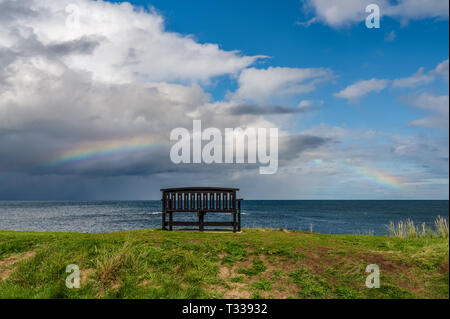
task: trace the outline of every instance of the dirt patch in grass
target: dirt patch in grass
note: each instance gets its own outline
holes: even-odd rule
[[[139,286],[145,287],[150,285],[151,283],[152,282],[148,279],[143,280],[140,284],[139,282]]]
[[[265,298],[271,298],[284,299],[295,296],[298,291],[298,287],[291,281],[286,273],[278,275],[277,272],[283,272],[298,269],[294,260],[278,260],[272,263],[268,261],[264,255],[260,255],[240,261],[231,267],[222,264],[219,268],[218,277],[222,279],[227,283],[223,286],[215,287],[225,298],[234,299],[245,299],[252,298],[255,292]],[[250,276],[238,273],[238,269],[248,269],[252,267],[255,259],[259,259],[264,264],[266,269],[263,272]],[[269,292],[260,290],[256,291],[252,285],[261,280],[266,281],[271,283],[272,287]],[[231,280],[237,276],[242,278],[243,282],[234,282]]]
[[[420,293],[424,291],[424,282],[425,278],[416,275],[417,265],[410,262],[407,262],[393,259],[389,259],[381,253],[368,252],[364,254],[361,258],[365,263],[367,265],[371,264],[375,264],[379,266],[380,272],[388,277],[399,287],[408,291],[416,293]]]
[[[380,270],[387,273],[407,273],[415,266],[410,264],[403,262],[388,259],[381,253],[364,253],[361,258],[367,265],[371,264],[375,264],[379,266]]]
[[[445,260],[441,266],[441,270],[443,274],[448,273],[449,271],[449,260]]]
[[[224,298],[229,299],[248,299],[252,297],[252,293],[248,289],[248,285],[243,283],[234,283],[230,285],[230,288],[223,292]]]
[[[297,285],[291,282],[290,282],[288,277],[284,277],[282,278],[275,283],[277,284],[272,285],[272,290],[267,297],[278,299],[286,299],[288,298],[297,296],[299,289]]]
[[[338,253],[335,248],[319,246],[312,246],[305,250],[301,250],[297,249],[295,252],[300,255],[302,255],[305,257],[299,259],[288,268],[288,269],[292,271],[297,269],[302,266],[311,270],[320,275],[324,273],[326,268],[334,266],[340,264],[348,259],[347,252],[343,255]]]
[[[182,243],[187,244],[197,244],[202,243],[205,241],[201,239],[188,239],[190,240],[186,240]]]
[[[420,292],[424,290],[423,287],[419,286],[416,282],[408,280],[400,280],[400,279],[396,281],[398,286],[401,288],[409,291]]]
[[[10,275],[14,269],[14,265],[19,261],[28,259],[34,256],[36,252],[32,251],[27,252],[13,255],[4,259],[0,260],[0,278],[2,281],[8,279]]]
[[[299,261],[291,259],[283,260],[277,259],[272,262],[268,261],[268,260],[263,254],[258,257],[262,260],[266,267],[266,271],[262,274],[262,278],[265,279],[269,279],[272,277],[274,272],[281,271],[285,273],[289,273],[289,272],[297,270],[299,267]]]
[[[82,285],[86,283],[92,278],[96,271],[92,268],[88,268],[88,269],[81,270],[80,284]]]
[[[414,272],[415,267],[410,263],[400,260],[392,259],[392,255],[385,256],[380,252],[366,252],[362,253],[355,249],[340,250],[333,247],[314,246],[303,249],[295,249],[295,257],[281,256],[269,256],[262,254],[245,259],[230,267],[224,265],[220,266],[218,276],[227,282],[227,289],[220,289],[225,298],[251,298],[256,291],[252,285],[257,281],[262,280],[271,283],[272,287],[269,291],[256,290],[257,294],[265,298],[275,298],[282,299],[298,296],[300,287],[291,281],[289,274],[300,269],[306,269],[317,276],[326,279],[332,289],[339,286],[338,278],[328,273],[329,269],[343,269],[351,275],[361,275],[361,281],[345,283],[351,288],[357,288],[363,284],[366,274],[364,265],[377,264],[382,272],[392,278],[400,288],[418,293],[422,290],[420,282],[407,280],[415,277]],[[252,276],[244,275],[244,281],[237,283],[229,280],[239,274],[239,269],[251,269],[254,259],[260,259],[267,269],[260,273]],[[448,261],[442,265],[443,271],[448,271]]]
[[[345,263],[356,264],[361,262],[367,265],[371,264],[375,264],[379,266],[381,270],[387,273],[408,273],[414,265],[401,261],[388,258],[380,252],[366,252],[362,253],[354,250],[340,250],[330,247],[316,246],[312,246],[307,250],[296,250],[296,253],[300,253],[305,255],[305,258],[299,259],[299,263],[307,267],[317,273],[322,274],[325,268]]]
[[[218,277],[226,280],[231,278],[235,276],[236,274],[236,270],[239,268],[246,268],[251,267],[252,263],[252,259],[245,259],[237,263],[231,267],[229,267],[223,264],[219,266],[219,270]]]
[[[234,273],[231,268],[222,265],[219,269],[219,275],[218,273],[219,278],[223,279],[227,279],[233,276],[232,273]]]
[[[291,260],[270,262],[266,259],[264,255],[259,256],[266,266],[267,270],[261,274],[260,278],[268,281],[272,283],[272,288],[270,291],[261,293],[264,298],[286,299],[291,297],[295,297],[298,293],[299,289],[297,285],[292,282],[287,274],[299,268],[297,261]]]

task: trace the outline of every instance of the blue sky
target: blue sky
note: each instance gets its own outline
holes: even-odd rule
[[[0,199],[146,199],[159,197],[159,188],[177,186],[183,180],[198,185],[239,186],[246,198],[331,199],[448,199],[448,74],[449,38],[448,2],[439,0],[420,1],[318,0],[255,1],[185,1],[165,0],[124,2],[118,1],[67,0],[40,2],[33,0],[18,2],[6,0],[0,2],[0,92],[3,97],[0,103]],[[280,169],[274,176],[261,176],[252,167],[212,166],[176,166],[169,160],[166,144],[171,130],[177,126],[190,127],[193,118],[215,127],[277,127],[280,132]],[[365,6],[377,2],[381,13],[381,29],[367,29]],[[134,155],[120,150],[129,141],[142,140],[142,136],[153,141],[147,150]],[[88,160],[50,168],[48,164],[71,156]],[[242,105],[253,106],[250,113],[241,109]],[[75,16],[78,24],[69,23]]]
[[[412,76],[421,66],[429,71],[448,58],[449,49],[449,30],[448,19],[438,19],[434,18],[411,20],[406,25],[394,18],[383,17],[380,29],[369,29],[365,27],[365,21],[337,28],[322,24],[314,24],[306,28],[296,23],[307,21],[312,15],[304,12],[301,1],[285,1],[281,4],[277,1],[198,1],[183,2],[172,0],[162,1],[131,1],[134,5],[156,10],[165,18],[166,28],[170,31],[189,34],[202,43],[218,43],[223,50],[238,50],[247,55],[265,55],[270,57],[258,62],[256,67],[265,68],[269,66],[292,67],[324,67],[332,69],[337,77],[332,85],[322,85],[315,91],[297,98],[293,97],[283,102],[295,107],[299,99],[324,100],[323,110],[298,124],[306,127],[323,122],[334,125],[343,125],[354,128],[368,128],[406,133],[418,132],[436,134],[418,127],[411,128],[407,124],[423,114],[421,110],[410,108],[399,101],[399,95],[408,94],[408,90],[386,90],[380,94],[372,94],[349,106],[346,101],[332,96],[336,91],[344,88],[350,84],[364,79],[379,78],[394,79]],[[234,90],[238,84],[227,76],[216,80],[207,89],[217,101],[223,99],[228,90]],[[437,81],[428,86],[431,91],[437,94],[448,94],[448,83]],[[396,34],[395,39],[391,41],[385,40],[392,31]]]

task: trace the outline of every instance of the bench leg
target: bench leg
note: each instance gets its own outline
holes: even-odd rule
[[[166,227],[166,214],[164,211],[162,214],[162,230],[167,230]]]
[[[238,216],[238,230],[240,233],[241,229],[241,214],[239,211]]]
[[[234,211],[233,216],[233,232],[235,233],[237,229],[236,214]]]
[[[204,231],[204,214],[203,212],[199,212],[198,214],[199,218],[199,229],[200,231]]]
[[[169,230],[172,231],[173,229],[172,222],[173,224],[173,212],[170,212],[169,215]]]

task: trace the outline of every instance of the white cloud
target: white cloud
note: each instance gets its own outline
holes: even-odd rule
[[[0,1],[0,172],[19,171],[23,173],[39,168],[60,153],[84,143],[109,143],[116,139],[125,140],[129,138],[142,137],[156,143],[167,143],[170,130],[176,127],[191,127],[193,118],[187,116],[210,102],[210,97],[197,82],[207,81],[215,76],[238,73],[256,59],[220,49],[214,44],[200,44],[190,37],[165,31],[162,17],[156,14],[138,10],[127,3],[115,4],[99,1],[74,0],[42,1],[25,0],[21,1]],[[105,174],[126,174],[130,171],[135,172],[133,159],[140,159],[143,174],[167,168],[167,153],[157,154],[139,154],[116,163],[108,162],[99,169]],[[232,127],[243,124],[251,125],[256,116],[237,117],[233,116],[216,116],[212,113],[204,118],[205,124]],[[67,27],[66,22],[68,14],[65,9],[68,4],[79,6],[80,18],[79,28]],[[67,171],[78,172],[74,167],[69,167]],[[77,168],[82,171],[88,165]]]
[[[332,76],[331,70],[320,68],[299,68],[277,67],[270,67],[265,69],[250,68],[243,70],[238,79],[239,89],[231,95],[231,98],[238,100],[248,100],[263,101],[272,97],[277,96],[302,93],[313,91],[318,83],[329,80]]]
[[[277,95],[296,94],[313,90],[317,84],[333,77],[330,70],[319,68],[269,68],[264,70],[246,69],[256,58],[222,50],[215,44],[200,44],[191,37],[165,31],[163,18],[157,14],[137,10],[127,4],[114,4],[97,1],[74,0],[36,1],[29,0],[13,1],[0,0],[0,197],[16,196],[22,198],[115,198],[148,198],[149,192],[156,197],[161,186],[168,186],[195,175],[196,181],[205,185],[216,179],[234,185],[238,182],[260,195],[277,189],[273,196],[296,196],[310,192],[311,196],[340,197],[344,193],[341,186],[335,182],[336,192],[324,195],[323,190],[339,170],[333,166],[320,173],[311,169],[311,175],[305,175],[304,162],[320,158],[330,162],[361,157],[361,161],[386,156],[367,143],[361,148],[363,134],[338,127],[323,126],[301,134],[284,134],[285,139],[280,139],[280,156],[287,156],[278,175],[269,181],[239,168],[189,167],[175,167],[169,162],[167,149],[153,149],[148,152],[63,167],[46,171],[41,168],[56,155],[84,144],[99,145],[141,137],[153,142],[167,143],[170,130],[179,126],[191,128],[193,117],[202,118],[202,125],[217,127],[273,127],[274,123],[257,113],[245,112],[231,114],[226,110],[238,104],[234,100],[211,103],[209,94],[199,85],[218,75],[239,74],[239,87],[234,97],[244,99],[265,99]],[[70,3],[80,5],[80,28],[67,29],[65,6]],[[284,114],[285,108],[269,104],[263,111],[269,114]],[[322,101],[302,100],[298,107],[308,107],[320,105]],[[230,171],[236,170],[246,178],[230,182]],[[310,191],[312,176],[318,180],[317,192]],[[445,74],[445,64],[435,69],[436,74]],[[292,195],[283,194],[282,187],[291,189]],[[365,199],[374,192],[360,193]],[[279,121],[282,128],[287,123]],[[355,184],[355,191],[362,184]]]
[[[305,0],[305,11],[312,11],[317,19],[333,27],[341,27],[350,24],[364,21],[368,14],[365,11],[366,6],[375,2],[372,0],[342,0],[338,1],[332,0]],[[448,1],[442,0],[400,0],[396,2],[385,0],[376,1],[380,8],[380,12],[382,16],[389,16],[400,20],[403,22],[413,19],[434,18],[448,18],[449,6]]]
[[[0,20],[0,44],[13,49],[31,50],[30,43],[34,43],[49,46],[55,45],[64,46],[83,38],[96,39],[97,43],[91,54],[68,54],[60,58],[71,69],[90,72],[98,80],[118,83],[162,81],[178,81],[182,82],[207,81],[216,76],[227,74],[236,74],[254,62],[258,57],[243,56],[238,51],[222,51],[217,44],[199,43],[188,35],[183,35],[165,30],[163,18],[156,13],[137,9],[128,3],[115,4],[102,1],[78,0],[40,1],[26,0],[22,1],[0,1],[2,15],[10,17]],[[78,27],[70,22],[74,13],[66,12],[68,5],[75,7],[79,21]]]
[[[162,146],[143,153],[127,155],[117,160],[62,166],[49,173],[57,175],[65,174],[101,176],[122,175],[149,175],[174,169],[166,151],[169,133],[175,127],[191,128],[193,117],[201,118],[204,126],[221,127],[273,127],[274,124],[251,112],[240,114],[225,112],[223,106],[232,102],[210,102],[210,95],[196,82],[207,81],[217,75],[239,73],[256,58],[221,50],[215,45],[203,45],[188,37],[164,31],[162,18],[156,14],[137,10],[127,4],[115,4],[91,1],[45,1],[4,2],[0,0],[0,177],[9,172],[19,172],[25,175],[36,170],[43,176],[42,167],[56,157],[80,146],[105,145],[129,139],[141,138]],[[331,71],[320,69],[271,68],[262,73],[267,81],[272,80],[269,90],[282,89],[284,94],[307,91],[330,75]],[[74,3],[80,7],[80,28],[67,29],[65,6]],[[271,114],[286,113],[290,109],[275,105],[265,110]]]
[[[447,59],[437,65],[435,69],[425,73],[423,67],[418,69],[418,71],[413,75],[407,78],[395,79],[391,85],[395,88],[412,88],[433,82],[435,80],[435,76],[438,75],[442,76],[444,79],[448,81],[449,71],[449,60]]]
[[[303,100],[299,102],[298,107],[301,108],[307,108],[311,106],[312,106],[313,102],[310,100]]]
[[[369,4],[374,2],[370,0],[345,0],[341,1],[325,0],[304,0],[306,11],[314,11],[316,21],[320,21],[334,27],[338,27],[349,22],[363,21],[366,15],[365,8]]]
[[[448,130],[449,122],[449,96],[445,95],[437,96],[426,93],[424,93],[418,96],[413,96],[406,98],[406,102],[410,105],[428,112],[431,114],[427,117],[409,123],[414,126],[423,126],[433,128],[442,128]]]
[[[434,81],[434,76],[429,74],[424,73],[424,68],[419,68],[419,69],[415,74],[410,77],[405,78],[397,79],[394,80],[392,86],[395,88],[411,88],[430,83]]]
[[[439,64],[434,70],[433,72],[440,75],[446,80],[448,81],[449,79],[449,59],[447,59]]]
[[[382,79],[376,79],[374,78],[372,79],[358,82],[348,86],[346,88],[335,94],[335,96],[340,98],[344,98],[350,101],[350,102],[354,102],[360,98],[372,92],[379,92],[387,87],[389,81]]]
[[[438,65],[435,69],[428,72],[421,66],[416,73],[409,77],[391,80],[383,79],[373,79],[362,81],[360,81],[346,87],[346,88],[335,94],[336,97],[345,98],[349,100],[349,102],[355,102],[355,101],[371,92],[379,92],[386,88],[390,83],[393,88],[415,88],[419,86],[431,83],[435,80],[436,75],[440,75],[448,81],[448,70],[449,66],[447,59]]]
[[[449,2],[440,0],[400,0],[395,3],[390,2],[386,5],[382,5],[381,8],[385,15],[397,18],[403,20],[417,19],[436,18],[448,18],[449,14]]]
[[[312,100],[303,100],[299,102],[298,107],[300,109],[306,109],[308,108],[320,106],[324,104],[324,101],[322,100],[316,100],[318,101]]]
[[[319,19],[316,17],[314,17],[305,22],[297,21],[295,24],[303,26],[308,27],[313,24],[319,22]]]

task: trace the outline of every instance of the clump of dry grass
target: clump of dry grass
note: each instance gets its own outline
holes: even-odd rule
[[[449,236],[449,229],[448,220],[440,216],[439,215],[435,221],[435,227],[436,231],[439,236],[439,237],[448,238]]]
[[[119,249],[115,250],[110,250],[102,252],[96,261],[96,272],[100,282],[105,286],[117,285],[118,281],[120,277],[120,271],[125,268],[133,261],[133,255],[131,250],[132,246],[132,242],[126,241]]]
[[[423,223],[420,225],[415,225],[414,221],[409,219],[395,223],[391,221],[388,227],[389,232],[390,236],[401,238],[438,237],[444,238],[448,238],[449,236],[448,220],[438,215],[434,223],[434,228]]]

